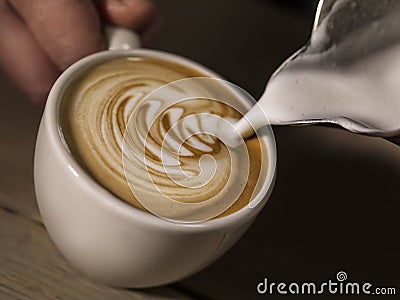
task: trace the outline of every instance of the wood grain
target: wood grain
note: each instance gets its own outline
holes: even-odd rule
[[[43,226],[22,216],[0,209],[0,299],[97,299],[189,299],[189,298],[167,287],[137,291],[110,288],[90,280],[73,269],[58,252],[50,240]]]

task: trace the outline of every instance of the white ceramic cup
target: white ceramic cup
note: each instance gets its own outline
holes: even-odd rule
[[[34,164],[34,176],[36,196],[43,221],[52,239],[61,252],[77,269],[94,278],[110,285],[125,287],[148,287],[166,284],[179,280],[204,268],[223,254],[242,236],[258,215],[268,199],[273,188],[276,166],[276,147],[273,133],[270,127],[263,128],[264,133],[262,139],[267,149],[268,165],[261,173],[262,185],[254,199],[257,204],[254,208],[246,207],[228,216],[197,223],[180,223],[168,221],[136,208],[122,201],[96,182],[86,173],[69,152],[59,129],[58,118],[60,100],[64,90],[78,74],[89,67],[110,59],[132,55],[158,58],[181,64],[214,77],[221,77],[201,65],[184,58],[159,51],[144,49],[131,49],[137,45],[137,38],[129,32],[122,30],[116,30],[110,34],[111,45],[110,50],[97,53],[82,59],[70,67],[58,78],[49,95],[39,129],[36,145]],[[252,104],[241,96],[249,109]]]

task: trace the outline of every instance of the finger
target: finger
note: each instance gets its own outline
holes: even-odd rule
[[[146,27],[151,23],[154,18],[156,13],[155,5],[151,1],[147,0],[96,0],[95,2],[99,10],[102,17],[105,21],[114,25],[129,28],[136,31],[139,31]]]
[[[28,94],[33,101],[43,103],[46,99],[47,95],[59,72],[37,43],[22,20],[8,4],[5,0],[0,0],[0,60],[3,66],[10,76],[14,79],[24,92]]]
[[[89,0],[9,0],[11,4],[26,22],[33,35],[43,49],[57,67],[63,70],[79,59],[90,54],[105,48],[105,44],[103,38],[101,24],[96,8],[93,3]]]
[[[158,16],[157,16],[155,20],[146,28],[140,32],[142,40],[142,43],[144,47],[149,47],[153,45],[155,41],[161,33],[164,26],[164,19]]]

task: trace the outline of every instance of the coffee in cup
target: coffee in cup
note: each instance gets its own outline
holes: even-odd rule
[[[261,168],[266,166],[262,159],[263,144],[256,137],[245,141],[239,150],[227,146],[213,129],[221,124],[236,123],[247,109],[219,82],[208,84],[208,74],[177,63],[156,58],[129,56],[106,61],[85,70],[65,88],[59,108],[59,126],[66,145],[74,158],[97,182],[119,198],[136,207],[172,220],[197,221],[229,215],[243,208],[250,202],[259,178]],[[222,94],[229,96],[227,101],[219,101]]]

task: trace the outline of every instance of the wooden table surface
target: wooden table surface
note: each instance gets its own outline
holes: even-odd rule
[[[255,285],[265,277],[273,281],[293,282],[312,281],[320,282],[334,279],[338,271],[344,270],[353,281],[368,281],[377,286],[395,286],[400,291],[400,246],[398,240],[400,229],[400,148],[382,140],[358,136],[337,129],[312,127],[306,128],[275,128],[278,151],[278,173],[276,186],[272,196],[261,215],[242,239],[223,257],[205,270],[170,286],[144,290],[114,289],[95,282],[75,270],[59,253],[50,240],[43,225],[35,201],[32,171],[35,138],[42,110],[29,103],[3,72],[0,72],[0,88],[2,99],[0,114],[0,299],[249,299],[258,298]],[[167,21],[167,26],[155,48],[183,55],[202,63],[248,90],[256,97],[261,94],[267,78],[280,63],[285,58],[307,40],[312,21],[310,13],[300,12],[275,1],[260,0],[199,1],[158,0],[158,4]]]

